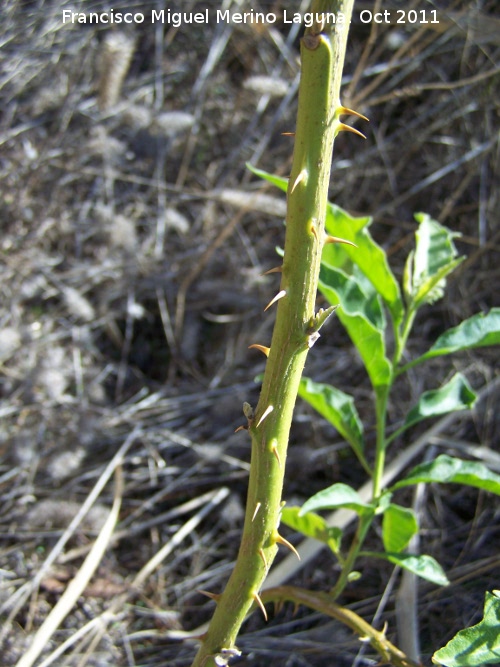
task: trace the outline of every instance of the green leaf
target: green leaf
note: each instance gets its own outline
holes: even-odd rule
[[[333,306],[340,303],[342,307],[338,309],[337,315],[357,349],[361,357],[371,381],[375,389],[385,387],[390,384],[392,375],[392,365],[385,355],[385,320],[379,297],[363,280],[353,275],[349,276],[341,270],[322,263],[320,274],[319,289]]]
[[[500,664],[500,592],[495,590],[493,594],[486,591],[483,618],[477,625],[460,631],[445,647],[435,652],[432,658],[432,662],[450,667],[479,667],[486,664]]]
[[[342,483],[337,483],[319,492],[307,500],[302,507],[300,511],[301,516],[308,512],[318,510],[344,508],[353,510],[360,515],[364,515],[368,512],[373,512],[374,510],[372,506],[364,502],[356,491],[347,485]]]
[[[355,406],[353,397],[332,386],[315,382],[307,378],[302,378],[299,387],[298,395],[306,401],[334,427],[349,443],[357,455],[364,459],[363,452],[365,443],[363,432],[363,426]]]
[[[356,248],[345,244],[333,244],[333,246],[326,246],[326,253],[344,255],[357,265],[370,281],[379,295],[383,298],[389,309],[396,325],[402,320],[404,309],[399,284],[390,268],[385,251],[374,241],[368,229],[372,221],[371,217],[354,217],[336,205],[329,203],[325,223],[326,231],[333,236],[339,237],[356,244]],[[338,266],[344,265],[333,258],[329,263]]]
[[[449,582],[443,569],[435,559],[428,555],[419,555],[396,553],[362,552],[362,555],[370,556],[386,560],[407,570],[424,579],[441,586],[447,586]]]
[[[426,353],[406,366],[405,368],[409,368],[429,359],[440,356],[481,347],[496,345],[500,344],[500,307],[492,308],[487,314],[479,313],[464,321],[457,326],[443,333]]]
[[[353,217],[348,212],[329,202],[325,222],[326,231],[333,236],[342,238],[356,244],[355,248],[347,245],[333,244],[325,246],[324,254],[332,258],[331,264],[340,267],[344,264],[343,258],[350,258],[366,275],[377,291],[387,304],[396,325],[401,321],[404,309],[398,282],[390,268],[385,251],[374,241],[368,229],[372,221],[371,217]],[[254,167],[247,162],[247,167],[251,172],[286,192],[288,187],[288,179],[276,176]]]
[[[418,523],[414,512],[410,509],[391,503],[384,512],[382,524],[382,535],[384,547],[387,552],[401,552],[407,547],[411,539],[418,531]]]
[[[500,495],[500,475],[494,473],[481,463],[468,461],[444,455],[440,455],[433,461],[416,466],[406,477],[395,484],[390,490],[393,491],[400,488],[421,483],[457,483],[478,488]]]
[[[413,259],[413,272],[410,289],[411,293],[411,302],[415,310],[425,303],[432,303],[443,296],[446,276],[453,271],[464,258],[457,258],[458,254],[452,239],[459,235],[443,226],[424,213],[419,213],[414,216],[419,223],[419,227],[416,233],[416,247]]]
[[[254,174],[264,180],[274,185],[285,192],[287,191],[288,185],[288,179],[271,174],[265,171],[252,166],[250,163],[246,163],[246,167]]]
[[[438,389],[424,392],[420,397],[417,404],[411,409],[406,418],[403,428],[406,429],[425,419],[455,411],[471,408],[476,400],[476,395],[471,388],[463,374],[457,373],[448,383]]]
[[[289,527],[306,536],[317,540],[328,545],[335,554],[339,554],[342,532],[340,528],[328,526],[324,518],[313,512],[301,513],[301,508],[293,506],[289,507],[284,507],[281,514],[281,521]]]

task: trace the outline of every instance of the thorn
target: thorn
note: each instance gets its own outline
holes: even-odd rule
[[[350,241],[337,237],[328,235],[325,239],[325,244],[336,243],[340,243],[349,245],[357,248],[357,245]]]
[[[293,193],[295,189],[299,184],[301,182],[307,179],[308,173],[306,169],[304,167],[298,175],[291,189],[291,193]]]
[[[282,132],[281,135],[284,136],[294,137],[295,136],[295,132]]]
[[[337,115],[350,115],[355,116],[359,118],[368,122],[369,122],[369,119],[365,116],[349,108],[343,106],[339,106],[336,111]]]
[[[260,597],[257,593],[254,593],[252,597],[257,604],[260,608],[263,614],[266,621],[268,620],[268,616],[266,610]]]
[[[259,501],[256,505],[252,518],[252,524],[255,519],[259,510],[260,510],[261,504]]]
[[[282,265],[279,266],[275,267],[274,267],[264,272],[262,275],[267,275],[273,273],[281,273],[283,269]]]
[[[269,356],[270,348],[262,345],[256,344],[251,344],[248,349],[252,349],[253,348],[259,350],[267,357]]]
[[[265,308],[264,311],[265,312],[276,302],[285,296],[286,296],[286,290],[281,290],[268,304]]]
[[[275,457],[278,463],[280,470],[281,468],[281,461],[278,450],[277,446],[274,444],[273,444],[271,449],[272,453]]]
[[[287,547],[296,555],[299,560],[301,560],[300,556],[298,552],[294,546],[287,540],[284,538],[278,533],[275,537],[275,541],[278,543],[283,545]]]
[[[341,131],[346,131],[351,132],[365,139],[366,139],[366,136],[354,127],[347,125],[343,123],[340,123],[338,127],[337,134]]]
[[[282,599],[279,600],[274,602],[274,605],[275,615],[279,614],[283,608],[284,604],[284,603]]]
[[[268,566],[264,551],[262,550],[264,549],[260,548],[258,553],[263,562],[266,572],[268,571]]]
[[[318,240],[318,235],[314,224],[311,224],[310,230],[313,234],[316,239],[317,242]]]
[[[200,589],[198,589],[198,593],[199,593],[213,600],[217,603],[221,597],[221,594],[218,594],[212,593],[208,591]]]
[[[270,405],[269,405],[264,412],[260,418],[257,424],[257,427],[259,427],[266,417],[274,410],[274,406]]]
[[[234,433],[236,433],[242,430],[248,430],[248,429],[247,425],[241,425],[235,429]]]

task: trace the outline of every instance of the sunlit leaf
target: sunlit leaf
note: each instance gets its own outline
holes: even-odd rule
[[[414,216],[419,223],[419,227],[416,233],[416,247],[413,257],[413,272],[411,284],[411,299],[416,309],[425,303],[432,303],[443,296],[446,276],[453,271],[464,258],[457,258],[458,253],[452,239],[459,236],[424,213],[419,213]]]
[[[335,428],[351,445],[358,456],[363,456],[364,444],[363,426],[355,406],[353,397],[330,385],[315,382],[307,378],[301,378],[298,395],[305,400]]]
[[[361,515],[367,513],[368,511],[373,512],[373,507],[362,500],[357,491],[345,484],[341,483],[337,483],[319,492],[307,500],[301,508],[300,515],[316,510],[344,508],[350,509]]]
[[[471,388],[465,377],[458,372],[451,380],[439,389],[427,391],[421,394],[417,404],[411,409],[406,418],[404,428],[410,427],[424,419],[433,417],[455,411],[471,408],[476,400],[476,395]]]
[[[384,512],[382,523],[382,535],[384,547],[387,552],[401,552],[407,547],[411,539],[418,531],[418,523],[414,512],[410,509],[391,503]]]
[[[490,470],[482,463],[463,460],[442,454],[433,461],[423,463],[417,466],[404,478],[391,487],[391,491],[407,486],[422,483],[455,483],[478,488],[500,495],[500,476]]]
[[[346,255],[366,276],[389,308],[396,325],[401,321],[403,314],[403,305],[399,285],[389,265],[386,252],[374,241],[368,229],[372,221],[370,217],[354,217],[336,205],[329,203],[325,223],[327,234],[345,239],[354,243],[356,247],[343,244],[335,244],[333,250]],[[339,262],[331,261],[327,263],[342,266]],[[325,253],[330,252],[331,246],[326,246]]]
[[[449,667],[479,667],[486,664],[500,664],[500,594],[498,590],[492,593],[486,591],[483,618],[478,624],[460,631],[449,641],[445,647],[435,652],[432,658],[432,662]]]
[[[289,527],[307,537],[315,539],[329,546],[336,555],[339,551],[342,532],[338,527],[332,527],[328,526],[324,518],[313,512],[300,513],[303,511],[298,507],[293,506],[289,507],[284,507],[281,514],[281,521]]]
[[[365,555],[383,559],[401,567],[424,579],[441,586],[447,586],[449,582],[443,569],[435,559],[428,555],[418,555],[402,553],[397,553],[361,552]]]
[[[443,333],[426,353],[406,366],[408,368],[435,357],[477,348],[500,344],[500,308],[496,307],[491,309],[487,314],[479,313],[465,320],[457,326]]]
[[[385,387],[390,384],[392,373],[392,366],[385,353],[385,320],[379,297],[373,289],[367,289],[367,285],[353,275],[349,276],[339,269],[327,265],[323,263],[320,272],[319,289],[332,305],[342,304],[336,313],[348,333],[362,359],[373,386],[376,388]]]

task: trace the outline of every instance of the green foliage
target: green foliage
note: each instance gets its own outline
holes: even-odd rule
[[[442,334],[425,354],[406,365],[402,370],[406,370],[429,359],[436,357],[478,348],[500,344],[500,308],[493,308],[487,313],[479,313],[464,321],[460,324]]]
[[[373,552],[361,552],[362,555],[369,556],[386,560],[422,578],[440,586],[447,586],[449,582],[443,570],[437,561],[429,555],[416,555],[405,553],[395,553],[385,552],[381,553]]]
[[[370,470],[364,455],[365,442],[363,429],[363,425],[356,409],[353,397],[330,385],[317,383],[308,378],[302,378],[299,388],[298,395],[306,401],[333,426],[347,441],[368,472]]]
[[[486,591],[483,618],[478,624],[460,631],[447,645],[436,652],[432,658],[433,662],[448,667],[479,667],[486,664],[500,664],[500,590],[492,593]]]
[[[417,519],[413,510],[391,503],[384,512],[382,523],[382,537],[384,548],[386,552],[401,552],[407,547],[412,537],[417,534],[419,529]]]
[[[327,522],[319,515],[313,512],[304,512],[303,508],[295,507],[284,507],[282,511],[281,522],[300,533],[306,536],[317,540],[325,544],[337,555],[339,555],[342,532],[339,528],[328,526]]]
[[[401,289],[390,267],[385,251],[373,240],[369,229],[372,219],[353,217],[335,205],[328,204],[325,227],[327,234],[355,245],[334,242],[323,246],[318,288],[331,306],[338,306],[337,315],[357,350],[373,389],[376,436],[374,463],[368,463],[365,430],[352,397],[336,387],[304,378],[300,382],[299,395],[330,423],[348,443],[373,482],[373,497],[366,503],[354,489],[343,483],[337,483],[309,498],[301,508],[284,508],[281,521],[299,532],[327,544],[335,554],[342,568],[338,580],[330,594],[332,599],[337,598],[349,582],[360,575],[354,568],[359,555],[381,558],[437,585],[445,586],[449,583],[443,569],[431,556],[407,553],[411,539],[419,530],[417,518],[412,510],[392,502],[392,495],[401,488],[422,483],[457,483],[500,495],[500,477],[481,464],[442,455],[430,462],[419,465],[389,489],[382,486],[386,452],[390,444],[423,420],[474,407],[476,396],[464,375],[458,373],[442,385],[422,393],[415,404],[388,436],[388,403],[394,380],[411,368],[435,357],[500,343],[500,308],[494,308],[488,313],[479,313],[442,334],[426,352],[405,365],[401,363],[414,321],[420,308],[433,303],[443,296],[448,276],[465,259],[459,256],[453,241],[458,235],[423,213],[416,214],[415,248],[406,262]],[[498,597],[488,594],[483,622],[460,633],[443,649],[435,654],[434,659],[450,667],[498,662],[500,657],[499,623],[500,603]],[[340,508],[351,510],[357,515],[357,529],[349,547],[343,552],[339,532],[332,533],[325,520],[315,512]],[[368,531],[377,517],[381,517],[383,551],[363,551],[362,546]],[[253,172],[283,190],[287,190],[287,180],[252,168]]]
[[[483,463],[467,461],[445,455],[440,455],[433,461],[418,465],[404,478],[391,487],[392,491],[411,485],[422,483],[456,483],[481,489],[500,496],[500,475],[492,472]]]

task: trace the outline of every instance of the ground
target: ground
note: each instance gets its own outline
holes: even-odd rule
[[[2,665],[15,665],[81,565],[108,517],[122,470],[123,486],[118,525],[91,581],[44,647],[43,658],[86,628],[51,665],[189,666],[196,646],[182,635],[200,628],[209,618],[214,604],[198,590],[221,591],[230,572],[241,532],[250,445],[241,431],[243,401],[256,404],[263,361],[248,344],[270,340],[274,314],[262,310],[276,291],[276,279],[261,274],[277,263],[275,248],[283,243],[284,196],[251,176],[245,162],[286,176],[290,168],[295,121],[300,24],[284,24],[283,11],[306,11],[308,2],[156,2],[114,3],[114,11],[170,11],[170,21],[113,25],[63,22],[63,12],[109,11],[105,2],[7,0],[0,11],[0,187],[2,295],[0,302],[0,590]],[[409,348],[409,358],[426,349],[441,332],[473,314],[500,305],[499,144],[500,84],[500,17],[496,1],[413,3],[418,16],[396,13],[409,5],[395,0],[383,4],[391,13],[391,23],[364,22],[373,3],[356,3],[350,34],[342,102],[369,117],[370,123],[355,121],[367,140],[345,133],[336,141],[330,199],[353,213],[373,216],[372,231],[400,277],[417,229],[413,213],[423,210],[458,233],[457,248],[469,258],[450,279],[445,297],[420,314]],[[480,619],[484,592],[498,586],[500,564],[496,547],[498,510],[493,497],[456,487],[428,489],[419,509],[423,549],[439,560],[453,584],[444,589],[421,583],[417,602],[423,663],[459,629]],[[388,457],[393,460],[418,436],[426,441],[418,460],[443,452],[484,460],[498,470],[498,352],[487,349],[424,366],[394,397],[390,413],[395,424],[415,396],[462,369],[482,398],[473,414],[458,414],[427,441],[425,427],[394,446]],[[290,666],[373,664],[374,656],[347,630],[321,615],[285,607],[266,622],[257,614],[249,619],[238,642],[243,655],[230,664]],[[297,404],[284,498],[297,503],[337,480],[359,487],[366,481],[341,438],[303,403]],[[370,430],[370,392],[359,361],[339,323],[331,321],[310,354],[305,374],[353,393]],[[363,577],[348,588],[341,601],[396,639],[395,597],[401,579],[368,559],[360,564]],[[288,571],[292,583],[328,591],[336,575],[334,559],[323,551],[300,569]],[[275,14],[275,23],[216,23],[215,14],[223,6]],[[209,22],[174,25],[173,12],[206,12]],[[94,505],[78,525],[72,519],[94,499]],[[142,570],[161,549],[161,560]]]

